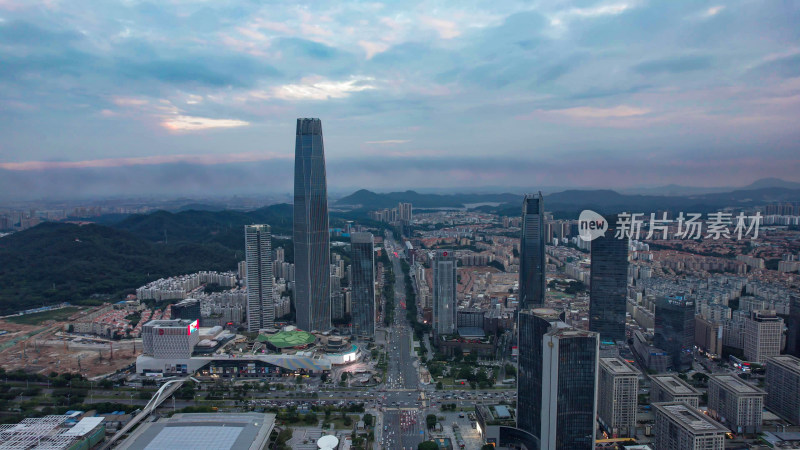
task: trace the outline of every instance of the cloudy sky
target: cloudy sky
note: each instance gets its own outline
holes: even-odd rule
[[[731,0],[717,2],[630,0],[467,1],[335,2],[192,1],[0,0],[0,193],[10,196],[164,193],[288,192],[291,187],[295,118],[320,117],[323,122],[330,189],[510,186],[587,186],[616,188],[668,184],[736,187],[770,175],[800,182],[800,2]]]

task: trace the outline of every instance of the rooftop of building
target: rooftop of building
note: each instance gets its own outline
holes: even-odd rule
[[[61,450],[71,448],[77,448],[76,444],[100,427],[103,421],[103,417],[85,417],[76,422],[76,417],[80,415],[80,412],[69,411],[74,414],[56,415],[50,415],[38,418],[27,418],[16,424],[0,424],[0,448],[25,450],[34,448],[41,449]]]
[[[364,232],[356,232],[350,233],[351,243],[373,243],[374,239],[372,233]]]
[[[777,316],[776,311],[772,310],[755,310],[751,312],[750,319],[754,321],[763,322],[782,322],[782,318]]]
[[[703,433],[725,433],[729,431],[726,427],[688,405],[682,402],[671,402],[669,403],[657,403],[653,404],[655,410],[667,416],[684,428],[696,434]]]
[[[774,364],[779,365],[796,373],[800,373],[800,358],[790,355],[780,355],[769,358],[767,361],[767,364],[771,363]]]
[[[304,331],[295,330],[293,331],[282,331],[272,335],[259,335],[256,339],[260,342],[268,342],[275,347],[280,349],[285,348],[289,348],[303,346],[313,344],[316,340],[314,334]]]
[[[124,450],[136,450],[148,448],[212,448],[222,450],[247,450],[264,448],[268,442],[270,433],[274,427],[275,415],[258,413],[198,413],[196,414],[179,414],[153,422],[143,424],[117,448]]]
[[[160,327],[164,328],[173,327],[186,327],[195,322],[196,321],[181,319],[160,319],[156,320],[152,320],[147,322],[144,326],[153,327]]]
[[[712,375],[709,381],[714,381],[719,383],[723,387],[738,394],[766,395],[766,392],[750,384],[745,382],[737,376],[724,374],[720,375]]]
[[[549,331],[547,334],[553,336],[557,336],[561,338],[590,337],[594,337],[599,339],[599,334],[595,332],[574,328],[568,326],[561,328],[555,328]]]
[[[459,336],[466,338],[484,338],[485,334],[482,328],[476,327],[459,327],[458,332]]]
[[[695,389],[687,383],[676,376],[672,374],[660,374],[651,376],[650,378],[653,383],[657,384],[672,395],[700,395],[700,392]]]
[[[602,366],[611,372],[615,374],[627,374],[638,375],[639,371],[634,368],[630,363],[619,358],[613,357],[603,357],[599,359],[601,367]]]
[[[191,305],[199,303],[199,300],[195,298],[186,298],[173,305],[173,307],[178,306],[184,306]]]

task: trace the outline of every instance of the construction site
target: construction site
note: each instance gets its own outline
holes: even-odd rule
[[[79,373],[87,378],[94,378],[117,371],[134,363],[137,355],[141,353],[141,341],[132,339],[116,340],[92,336],[79,335],[67,332],[71,323],[92,312],[92,308],[79,311],[67,318],[60,320],[47,320],[37,324],[23,324],[7,319],[0,319],[0,366],[7,371],[21,370],[32,373],[48,374],[52,372],[63,373]]]

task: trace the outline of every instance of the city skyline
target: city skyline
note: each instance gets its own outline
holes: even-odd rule
[[[447,2],[432,11],[423,2],[397,5],[343,3],[334,7],[233,5],[192,2],[146,6],[130,2],[67,8],[58,2],[0,2],[0,58],[5,64],[0,78],[1,190],[14,188],[29,195],[104,193],[214,193],[239,185],[238,191],[289,190],[291,145],[286,117],[322,116],[333,143],[328,150],[332,170],[331,185],[340,188],[484,186],[534,179],[537,185],[618,188],[675,184],[708,186],[741,185],[770,175],[798,181],[797,130],[800,91],[796,24],[800,15],[796,5],[738,1],[715,5],[646,3],[641,1],[579,2],[533,5],[499,2],[480,7]],[[404,177],[386,176],[399,168]]]

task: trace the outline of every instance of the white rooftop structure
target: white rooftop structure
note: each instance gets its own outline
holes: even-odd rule
[[[326,435],[319,438],[317,442],[318,448],[322,450],[332,450],[337,448],[339,441],[335,436],[331,435]]]

